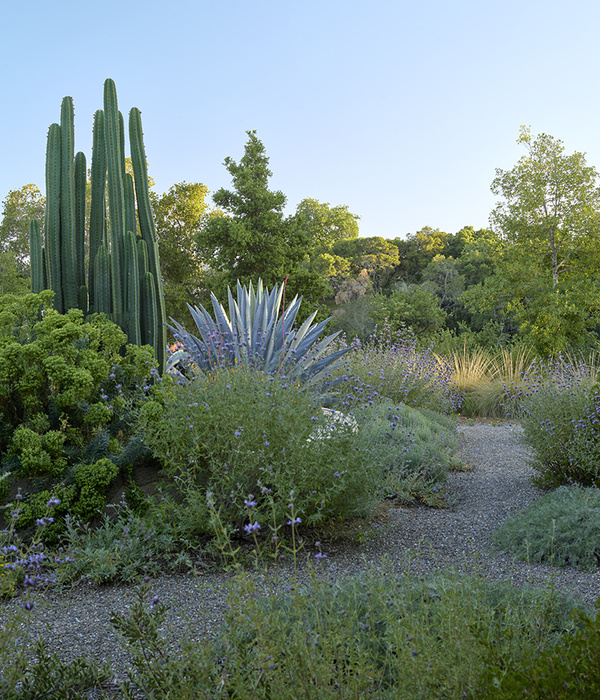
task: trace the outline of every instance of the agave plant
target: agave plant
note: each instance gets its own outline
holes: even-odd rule
[[[331,343],[339,335],[339,331],[318,341],[329,320],[312,324],[317,312],[310,315],[297,329],[294,324],[303,298],[296,296],[280,316],[279,310],[282,302],[284,286],[275,285],[271,292],[259,280],[255,291],[251,282],[248,288],[237,282],[237,302],[228,287],[229,317],[219,301],[211,294],[214,317],[203,307],[188,306],[199,332],[199,337],[193,335],[171,318],[173,325],[169,325],[181,347],[172,355],[169,367],[177,365],[186,373],[192,365],[204,373],[232,366],[241,366],[265,372],[270,375],[284,375],[302,383],[320,384],[326,381],[326,375],[335,368],[334,362],[351,349],[346,347],[332,352]]]

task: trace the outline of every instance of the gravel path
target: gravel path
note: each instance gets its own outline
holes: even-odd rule
[[[517,584],[545,585],[552,579],[556,588],[578,594],[592,604],[600,597],[600,572],[586,573],[567,568],[555,570],[548,566],[518,562],[494,549],[489,535],[505,521],[543,494],[530,483],[531,470],[527,464],[527,452],[520,442],[521,429],[518,425],[480,423],[460,426],[463,459],[473,466],[473,470],[453,474],[451,489],[458,499],[453,509],[437,510],[421,507],[402,508],[390,506],[364,533],[364,544],[340,542],[322,546],[328,557],[325,563],[333,576],[342,576],[362,570],[367,566],[383,566],[383,560],[392,570],[409,571],[418,575],[452,566],[461,571],[478,572],[491,579],[508,579]],[[30,638],[44,635],[50,648],[67,660],[82,654],[98,660],[108,659],[114,662],[117,675],[122,677],[128,662],[109,623],[111,611],[126,611],[135,599],[135,587],[124,586],[101,588],[90,585],[81,585],[63,594],[51,591],[38,595],[39,604],[32,613]],[[152,581],[151,591],[170,607],[168,626],[175,638],[181,636],[189,622],[202,635],[218,624],[226,605],[224,593],[227,574],[209,573],[196,577],[189,575],[164,575]],[[19,603],[18,599],[0,605],[0,618]],[[266,579],[260,583],[265,589],[270,584]]]

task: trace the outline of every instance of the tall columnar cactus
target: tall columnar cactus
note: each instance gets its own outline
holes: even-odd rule
[[[108,78],[104,85],[104,110],[97,111],[94,118],[93,149],[91,164],[91,202],[89,232],[85,224],[86,160],[83,153],[74,154],[74,120],[72,98],[65,97],[62,103],[60,124],[51,124],[48,135],[46,166],[46,203],[45,242],[40,238],[38,222],[31,222],[32,287],[38,290],[50,287],[55,293],[54,307],[61,312],[77,306],[87,313],[104,312],[123,328],[131,343],[152,345],[160,367],[164,368],[166,344],[165,310],[157,242],[148,186],[146,161],[139,110],[133,107],[129,116],[129,131],[134,179],[125,170],[125,133],[123,116],[119,110],[114,82]],[[88,270],[86,275],[85,260],[86,241],[89,254]]]

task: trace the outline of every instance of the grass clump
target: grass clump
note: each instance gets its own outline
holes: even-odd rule
[[[513,554],[520,559],[536,562],[544,562],[559,566],[569,566],[586,571],[594,571],[600,563],[600,489],[574,486],[563,486],[535,501],[527,508],[505,523],[494,535],[494,541],[502,549]]]

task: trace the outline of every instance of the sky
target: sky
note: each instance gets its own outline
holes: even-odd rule
[[[202,182],[212,192],[232,184],[223,162],[228,155],[237,161],[243,156],[247,130],[256,130],[270,160],[271,188],[287,195],[286,213],[291,214],[304,197],[346,207],[360,218],[360,236],[404,237],[428,225],[453,234],[464,226],[486,227],[496,199],[489,189],[497,168],[509,170],[526,151],[516,143],[521,124],[563,140],[567,152],[586,152],[588,163],[600,169],[600,2],[546,0],[264,0],[106,0],[102,2],[30,0],[26,3],[3,2],[0,29],[0,201],[12,190],[33,182],[43,191],[46,137],[49,124],[59,121],[62,97],[72,95],[75,107],[75,147],[90,159],[93,113],[102,107],[103,83],[110,76],[116,83],[119,105],[125,116],[134,105],[141,110],[149,169],[159,195],[178,182]]]

